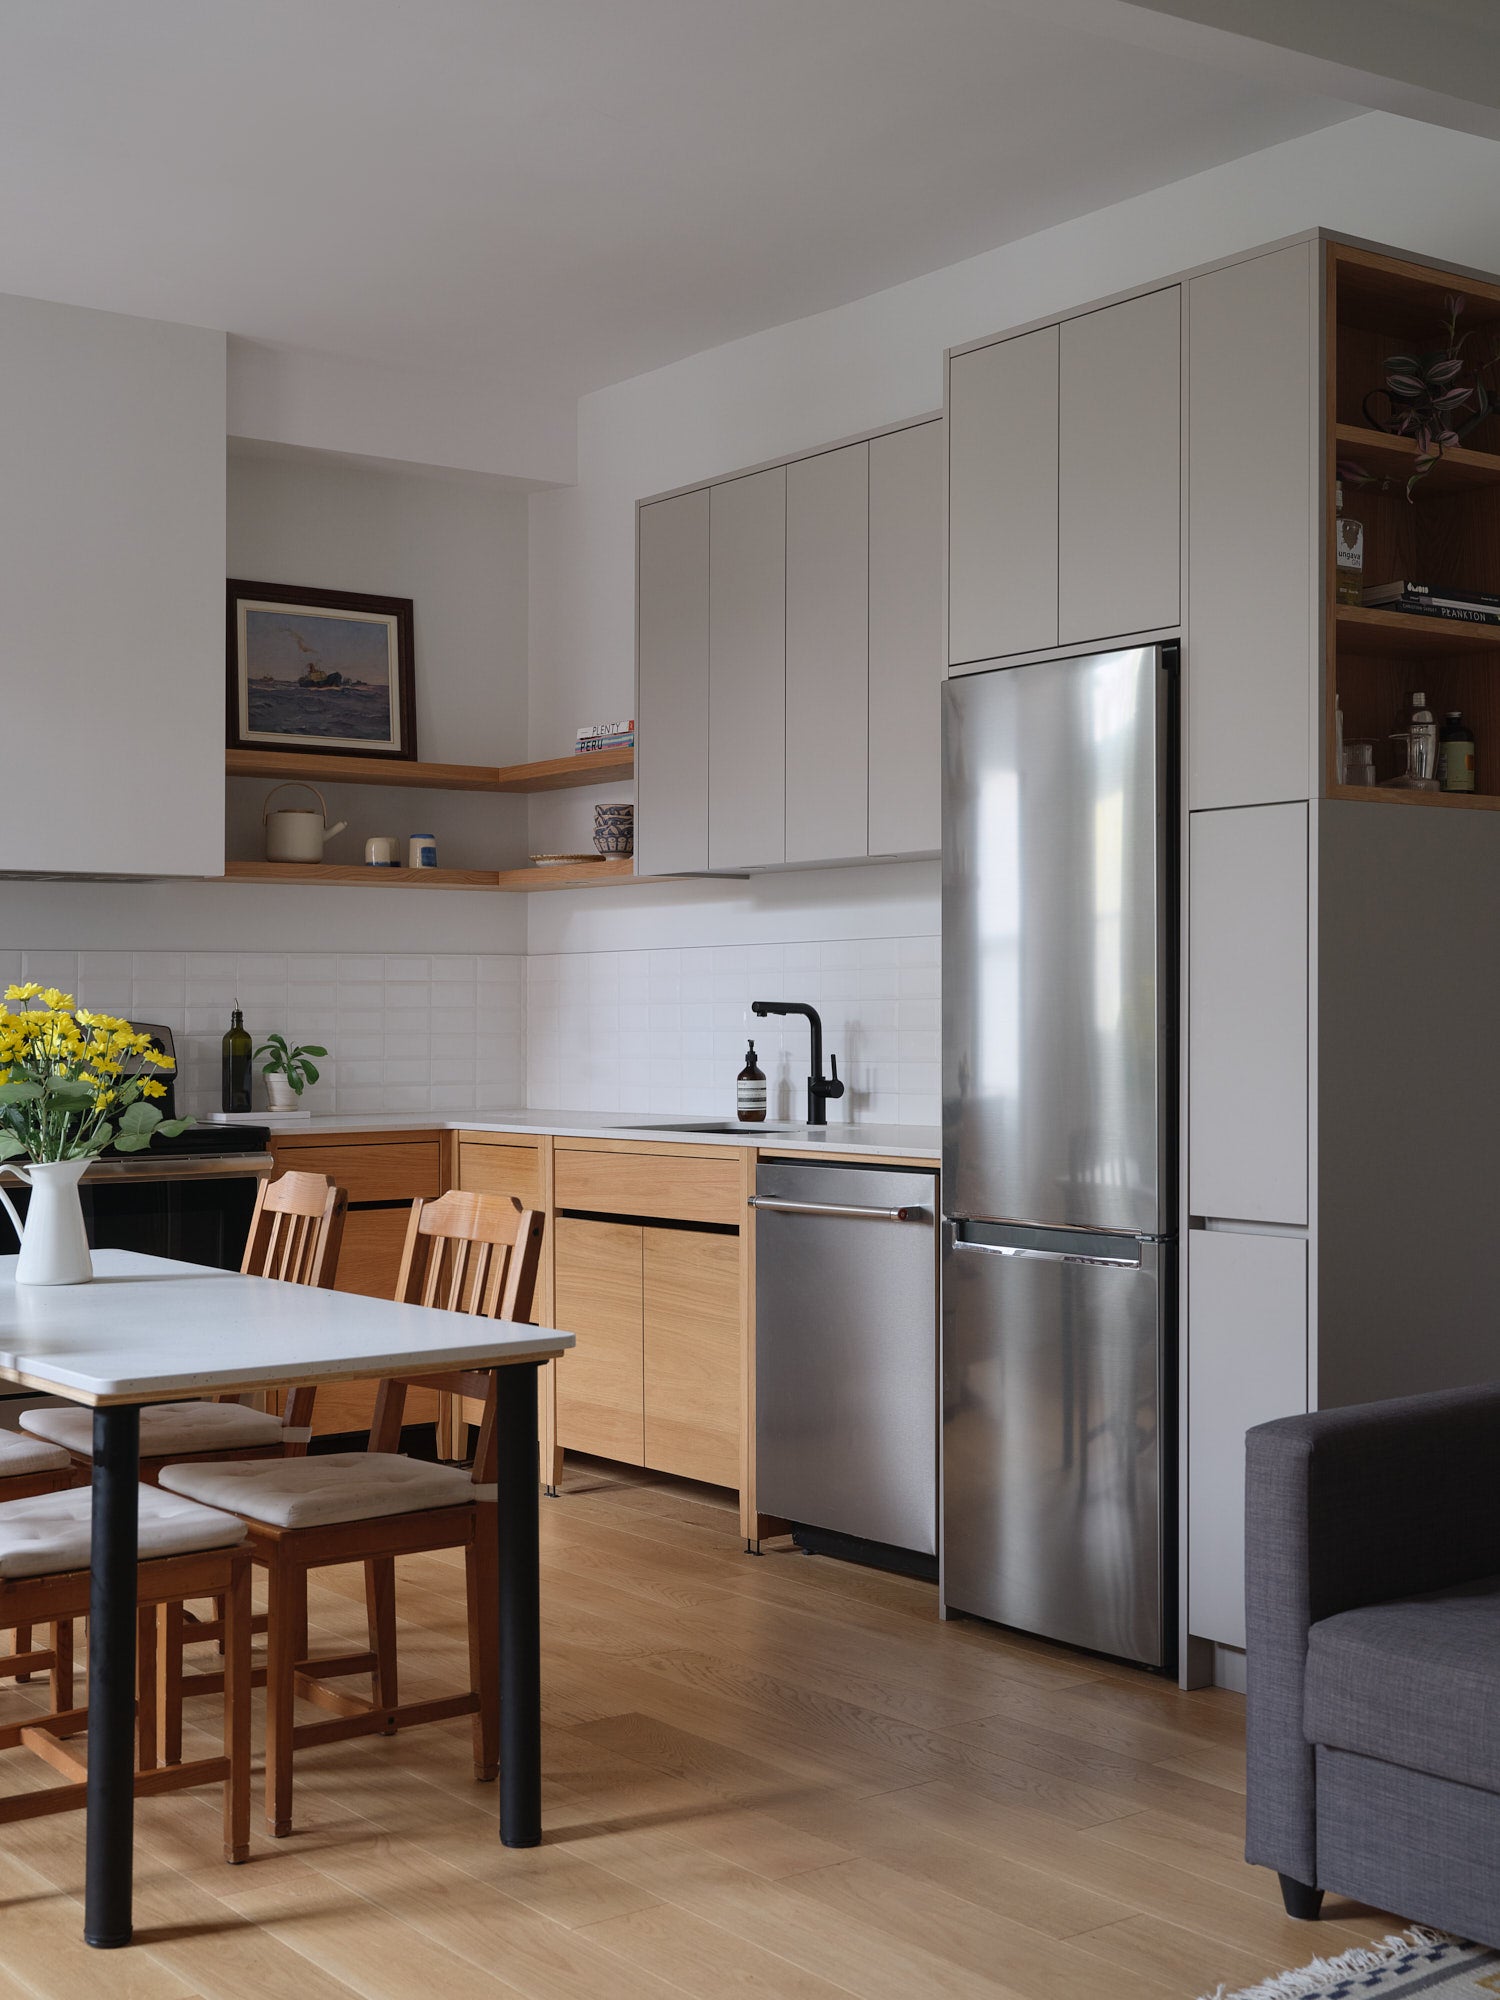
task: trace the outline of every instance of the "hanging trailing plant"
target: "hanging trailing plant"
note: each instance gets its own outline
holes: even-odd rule
[[[1475,329],[1458,332],[1458,322],[1468,302],[1462,295],[1445,295],[1441,345],[1414,353],[1393,355],[1386,360],[1386,383],[1363,398],[1362,408],[1367,424],[1389,435],[1411,437],[1418,450],[1405,486],[1408,500],[1447,448],[1455,447],[1496,410],[1500,395],[1494,376],[1500,349],[1493,344],[1489,356],[1475,363],[1463,352]],[[1355,460],[1340,460],[1338,476],[1353,485],[1385,484]]]

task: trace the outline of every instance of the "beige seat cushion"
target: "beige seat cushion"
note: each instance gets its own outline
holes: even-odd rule
[[[55,1446],[4,1428],[0,1433],[0,1483],[8,1478],[68,1470],[72,1462],[67,1452]],[[0,1484],[0,1498],[3,1498],[3,1484]]]
[[[161,1483],[175,1492],[278,1528],[303,1528],[424,1511],[494,1497],[494,1488],[476,1487],[466,1472],[394,1454],[354,1452],[282,1460],[186,1464],[163,1469]]]
[[[11,1579],[87,1570],[90,1558],[92,1494],[86,1487],[0,1502],[0,1578]],[[173,1556],[238,1545],[245,1537],[244,1523],[229,1515],[142,1484],[139,1490],[138,1552],[142,1559]]]
[[[140,1448],[143,1459],[200,1451],[219,1451],[274,1446],[291,1439],[278,1417],[238,1404],[198,1401],[143,1406],[140,1413]],[[92,1410],[80,1406],[40,1408],[23,1412],[19,1421],[28,1432],[83,1458],[92,1458]]]

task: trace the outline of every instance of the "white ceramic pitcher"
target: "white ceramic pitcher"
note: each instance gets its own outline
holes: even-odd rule
[[[62,1161],[10,1165],[32,1190],[24,1226],[10,1198],[0,1188],[0,1203],[7,1212],[21,1242],[15,1282],[42,1285],[68,1285],[91,1281],[93,1274],[79,1191],[79,1180],[90,1162],[86,1156]]]
[[[289,781],[268,793],[263,808],[267,861],[317,863],[322,861],[325,842],[346,828],[348,821],[341,820],[330,827],[326,820],[326,803],[317,788],[299,781]],[[313,791],[320,809],[316,814],[310,808],[270,810],[270,802],[281,790],[298,787]]]

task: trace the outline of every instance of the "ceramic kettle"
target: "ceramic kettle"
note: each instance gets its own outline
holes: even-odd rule
[[[315,863],[322,861],[324,843],[347,827],[347,821],[341,820],[331,826],[327,824],[325,800],[317,789],[300,781],[291,781],[274,788],[267,796],[263,809],[266,860],[274,862]],[[271,800],[282,790],[299,787],[313,791],[319,805],[317,814],[308,808],[271,810]]]

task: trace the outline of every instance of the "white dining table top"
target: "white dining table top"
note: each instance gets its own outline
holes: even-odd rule
[[[72,1286],[16,1285],[16,1256],[0,1257],[0,1380],[93,1406],[400,1374],[483,1368],[556,1357],[575,1344],[571,1334],[524,1324],[253,1277],[121,1250],[93,1252],[94,1282]]]

